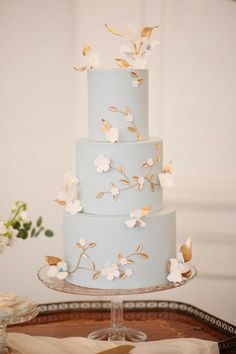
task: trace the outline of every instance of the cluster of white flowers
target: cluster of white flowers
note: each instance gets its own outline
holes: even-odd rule
[[[64,184],[63,188],[58,194],[56,200],[58,203],[65,206],[65,210],[69,213],[73,215],[78,213],[82,211],[84,209],[83,208],[80,201],[77,197],[78,193],[78,185],[79,181],[77,177],[72,174],[71,172],[67,172],[64,176]]]
[[[126,226],[130,228],[141,227],[145,227],[146,225],[146,224],[142,219],[144,216],[142,209],[135,209],[131,211],[129,215],[131,219],[125,221]]]
[[[65,279],[68,275],[68,267],[66,263],[62,261],[59,261],[58,263],[54,265],[50,265],[48,271],[47,270],[47,275],[52,278],[56,278],[60,280],[61,280]]]
[[[187,277],[191,269],[191,265],[189,262],[191,259],[191,238],[189,237],[184,245],[183,245],[178,253],[176,258],[171,258],[169,261],[169,273],[167,277],[167,280],[174,283],[180,283],[183,279]]]
[[[111,281],[117,278],[120,278],[121,274],[121,270],[119,268],[117,264],[111,263],[106,263],[101,271],[101,275],[107,279],[109,281]],[[132,270],[127,268],[127,269],[124,270],[123,276],[125,277],[129,277],[133,275],[133,274]],[[123,258],[121,258],[120,263],[122,265],[126,265],[127,263],[127,259]]]
[[[162,173],[161,173],[158,175],[160,184],[162,188],[168,188],[173,186],[174,184],[172,174],[172,162],[170,162],[163,168]]]

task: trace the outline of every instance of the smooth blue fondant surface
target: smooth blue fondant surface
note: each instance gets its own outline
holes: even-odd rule
[[[96,242],[96,246],[86,251],[90,259],[82,259],[81,267],[89,267],[92,260],[100,271],[107,262],[114,263],[118,263],[117,257],[119,253],[125,257],[130,253],[135,253],[138,244],[142,244],[142,252],[147,253],[149,257],[146,261],[138,256],[131,257],[136,263],[125,266],[124,269],[130,268],[133,272],[132,276],[122,280],[116,279],[109,281],[104,277],[99,276],[97,280],[92,280],[92,272],[84,269],[79,270],[67,278],[68,281],[78,285],[94,288],[113,289],[120,289],[124,288],[128,289],[151,286],[166,283],[167,269],[168,260],[176,255],[175,210],[163,210],[160,212],[152,213],[145,218],[146,226],[142,228],[129,229],[125,224],[126,216],[98,216],[82,213],[75,215],[65,214],[64,221],[64,256],[70,268],[74,267],[82,250],[74,246],[82,237],[89,242]]]
[[[117,200],[115,202],[110,192],[99,199],[96,198],[97,193],[101,192],[108,191],[112,188],[111,183],[115,184],[119,189],[127,187],[119,181],[125,178],[115,170],[111,169],[108,172],[98,173],[94,164],[95,160],[100,153],[110,158],[112,166],[118,168],[122,163],[125,167],[125,174],[134,182],[133,176],[143,176],[151,169],[140,167],[150,158],[155,158],[155,145],[160,142],[160,161],[152,170],[151,174],[158,175],[162,169],[162,144],[161,140],[156,138],[145,141],[124,143],[118,143],[96,142],[85,139],[78,141],[76,145],[76,174],[79,178],[80,182],[79,189],[79,198],[83,207],[83,211],[87,213],[99,215],[120,215],[129,214],[131,210],[147,206],[151,206],[153,212],[162,208],[162,188],[157,186],[155,192],[151,191],[150,185],[146,179],[141,192],[137,187],[120,192]]]
[[[123,115],[109,111],[109,106],[116,106],[118,109],[123,111],[127,105],[131,110],[134,116],[134,122],[142,136],[143,140],[148,139],[148,70],[138,70],[139,74],[144,80],[143,84],[138,87],[132,87],[132,82],[134,79],[129,75],[132,70],[116,69],[106,69],[102,70],[90,70],[88,73],[88,105],[89,117],[88,121],[89,127],[89,139],[97,141],[106,141],[105,135],[101,130],[101,119],[103,118],[108,121],[111,125],[119,128],[120,134],[119,141],[137,141],[136,134],[129,132],[127,128],[130,124],[127,123]]]

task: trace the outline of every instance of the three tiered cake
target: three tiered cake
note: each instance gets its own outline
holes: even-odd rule
[[[148,119],[148,69],[142,69],[147,52],[154,46],[149,40],[154,27],[144,27],[141,32],[139,42],[130,41],[134,52],[125,52],[128,59],[116,59],[119,69],[96,69],[94,63],[97,59],[97,55],[91,56],[88,65],[76,70],[88,72],[88,88],[89,130],[88,139],[79,140],[76,145],[76,175],[66,174],[64,180],[64,190],[58,194],[57,202],[65,206],[64,225],[64,261],[57,257],[46,257],[49,265],[48,276],[63,279],[67,277],[68,282],[84,287],[106,289],[130,289],[145,288],[167,283],[167,279],[172,282],[179,282],[190,274],[190,267],[188,263],[191,258],[191,239],[182,248],[176,259],[176,228],[175,211],[163,208],[162,189],[173,184],[171,176],[172,168],[171,162],[163,168],[162,141],[158,138],[149,138]],[[92,52],[90,46],[84,46],[82,55],[89,56]],[[121,35],[107,27],[112,34]]]

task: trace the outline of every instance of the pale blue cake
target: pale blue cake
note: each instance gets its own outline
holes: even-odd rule
[[[68,281],[74,284],[91,288],[112,289],[130,289],[148,287],[167,283],[168,265],[169,259],[176,256],[176,228],[175,211],[163,209],[162,192],[158,177],[163,168],[162,141],[158,138],[148,138],[148,70],[138,70],[138,76],[141,80],[139,85],[133,85],[133,71],[128,69],[117,69],[99,70],[93,69],[88,72],[89,128],[88,139],[79,140],[76,145],[76,174],[80,181],[79,188],[79,199],[84,211],[75,215],[65,213],[64,220],[64,258],[68,265],[70,270]],[[117,142],[110,143],[110,137]]]

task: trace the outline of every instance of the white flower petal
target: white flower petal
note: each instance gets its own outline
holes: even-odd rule
[[[111,127],[105,134],[106,138],[109,142],[114,143],[118,141],[119,137],[119,131],[117,127]]]
[[[50,277],[56,277],[56,276],[58,272],[58,270],[57,266],[53,265],[51,266],[50,266],[47,272],[47,275]]]
[[[66,272],[58,272],[56,276],[57,279],[61,280],[65,279],[68,275],[68,272],[64,271]]]
[[[84,238],[80,238],[79,243],[82,244],[80,245],[84,247],[85,245],[86,247],[87,242]]]
[[[68,270],[68,267],[66,263],[62,261],[60,262],[58,262],[57,265],[58,271],[60,272],[64,271],[63,272]]]
[[[133,273],[132,269],[126,269],[125,271],[125,275],[128,277],[132,276],[133,274]]]
[[[137,87],[140,85],[139,81],[135,79],[135,80],[132,81],[132,87],[136,88]]]
[[[136,222],[137,222],[137,226],[141,227],[145,227],[146,225],[146,223],[141,219],[137,219]]]
[[[159,175],[159,179],[161,187],[163,188],[167,187],[166,188],[172,187],[174,185],[172,175],[169,173],[160,173]]]
[[[134,228],[135,227],[137,222],[136,219],[131,219],[126,221],[125,222],[126,226],[128,226],[130,228]]]
[[[174,271],[169,274],[168,273],[167,279],[168,281],[176,283],[179,283],[183,280],[181,272],[178,270],[176,270]]]

